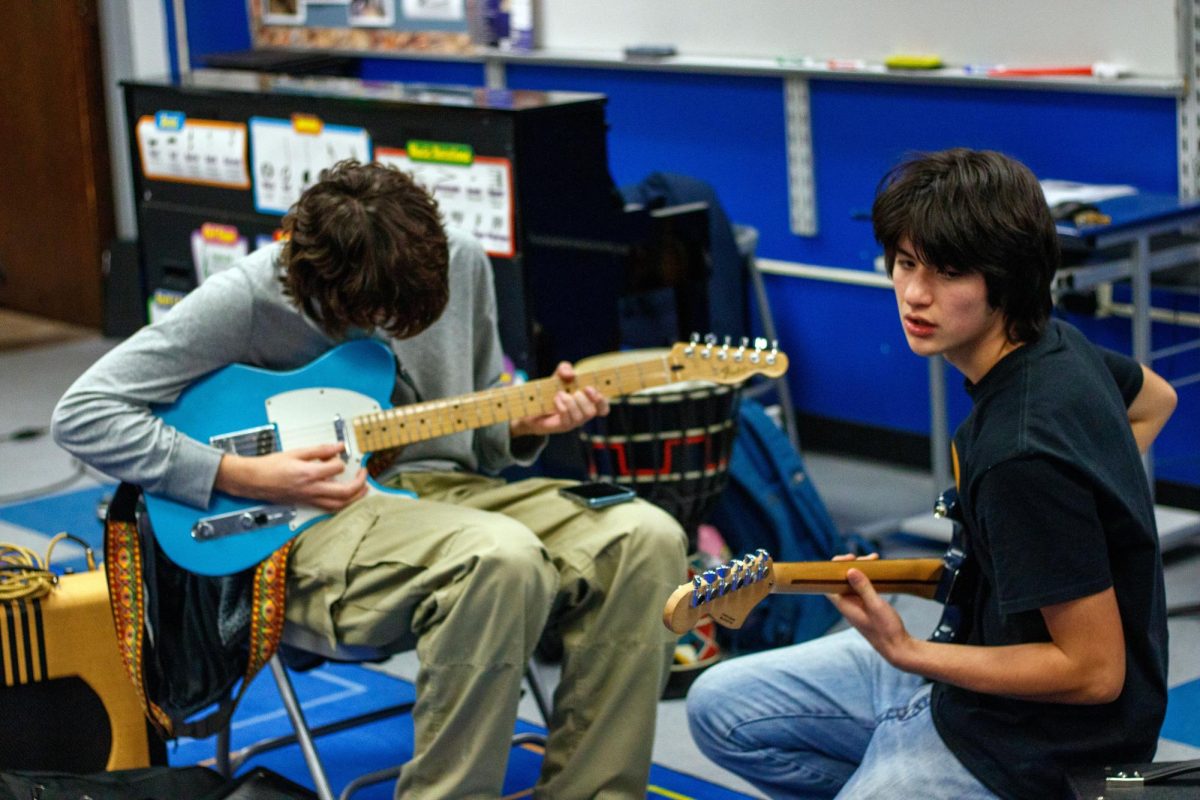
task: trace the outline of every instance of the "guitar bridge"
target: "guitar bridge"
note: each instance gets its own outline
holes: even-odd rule
[[[192,538],[197,541],[210,541],[233,535],[248,533],[289,523],[296,515],[295,507],[276,505],[264,505],[251,507],[224,514],[201,518],[192,526],[191,533]]]

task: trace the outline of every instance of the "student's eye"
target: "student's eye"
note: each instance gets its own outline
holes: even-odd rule
[[[915,268],[915,261],[910,259],[900,258],[895,261],[894,267],[905,270],[910,270]]]
[[[952,268],[941,268],[939,273],[942,277],[953,280],[962,277],[965,273],[959,270],[956,270]]]

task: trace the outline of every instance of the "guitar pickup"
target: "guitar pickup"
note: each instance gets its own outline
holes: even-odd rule
[[[208,444],[229,454],[247,456],[259,456],[269,454],[279,450],[279,440],[276,426],[271,424],[251,428],[210,437]]]
[[[289,523],[297,515],[293,506],[271,505],[264,505],[251,507],[223,514],[200,518],[192,527],[191,536],[196,541],[209,541],[233,535],[249,533]]]

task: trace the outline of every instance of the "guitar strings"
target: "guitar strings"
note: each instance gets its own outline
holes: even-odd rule
[[[399,434],[397,445],[409,444],[500,423],[523,416],[532,416],[525,398],[531,388],[534,393],[529,402],[535,405],[533,412],[546,413],[546,399],[542,392],[553,383],[553,379],[541,379],[527,384],[489,389],[475,395],[465,395],[418,403],[364,414],[357,417],[379,415],[381,423],[405,425],[408,419],[417,420],[416,435]],[[643,368],[653,365],[653,359],[577,374],[577,382],[592,385],[614,383],[620,389],[624,389],[623,378],[634,377],[642,389],[664,384],[657,383],[648,384]],[[332,423],[327,421],[275,429],[279,439],[286,439],[289,447],[302,447],[332,442]],[[252,456],[261,454],[255,433],[230,436],[236,456]],[[454,421],[437,426],[436,421],[421,429],[422,417],[444,415],[447,410],[465,411],[468,417],[474,411],[476,419],[459,426]],[[506,414],[502,416],[493,413],[490,422],[482,412],[497,398],[497,407],[505,408]],[[650,377],[671,379],[667,358],[662,356],[662,372],[656,372]],[[516,403],[520,404],[520,413],[513,413]]]

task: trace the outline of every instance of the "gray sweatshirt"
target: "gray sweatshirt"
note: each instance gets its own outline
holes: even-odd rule
[[[254,252],[229,269],[210,278],[176,305],[160,322],[140,330],[90,367],[61,398],[52,417],[52,432],[59,445],[92,466],[120,480],[137,483],[146,490],[201,508],[208,505],[222,452],[183,434],[152,415],[150,405],[174,402],[184,388],[207,373],[234,362],[276,370],[300,368],[337,344],[282,293],[279,243]],[[430,328],[407,340],[386,340],[424,401],[491,388],[500,377],[502,366],[492,268],[483,248],[468,234],[448,228],[450,264],[450,304]],[[392,471],[447,469],[495,472],[515,462],[531,463],[544,439],[519,440],[522,453],[513,454],[507,423],[428,440],[406,447]],[[391,400],[394,407],[418,400],[410,386],[397,375]]]

